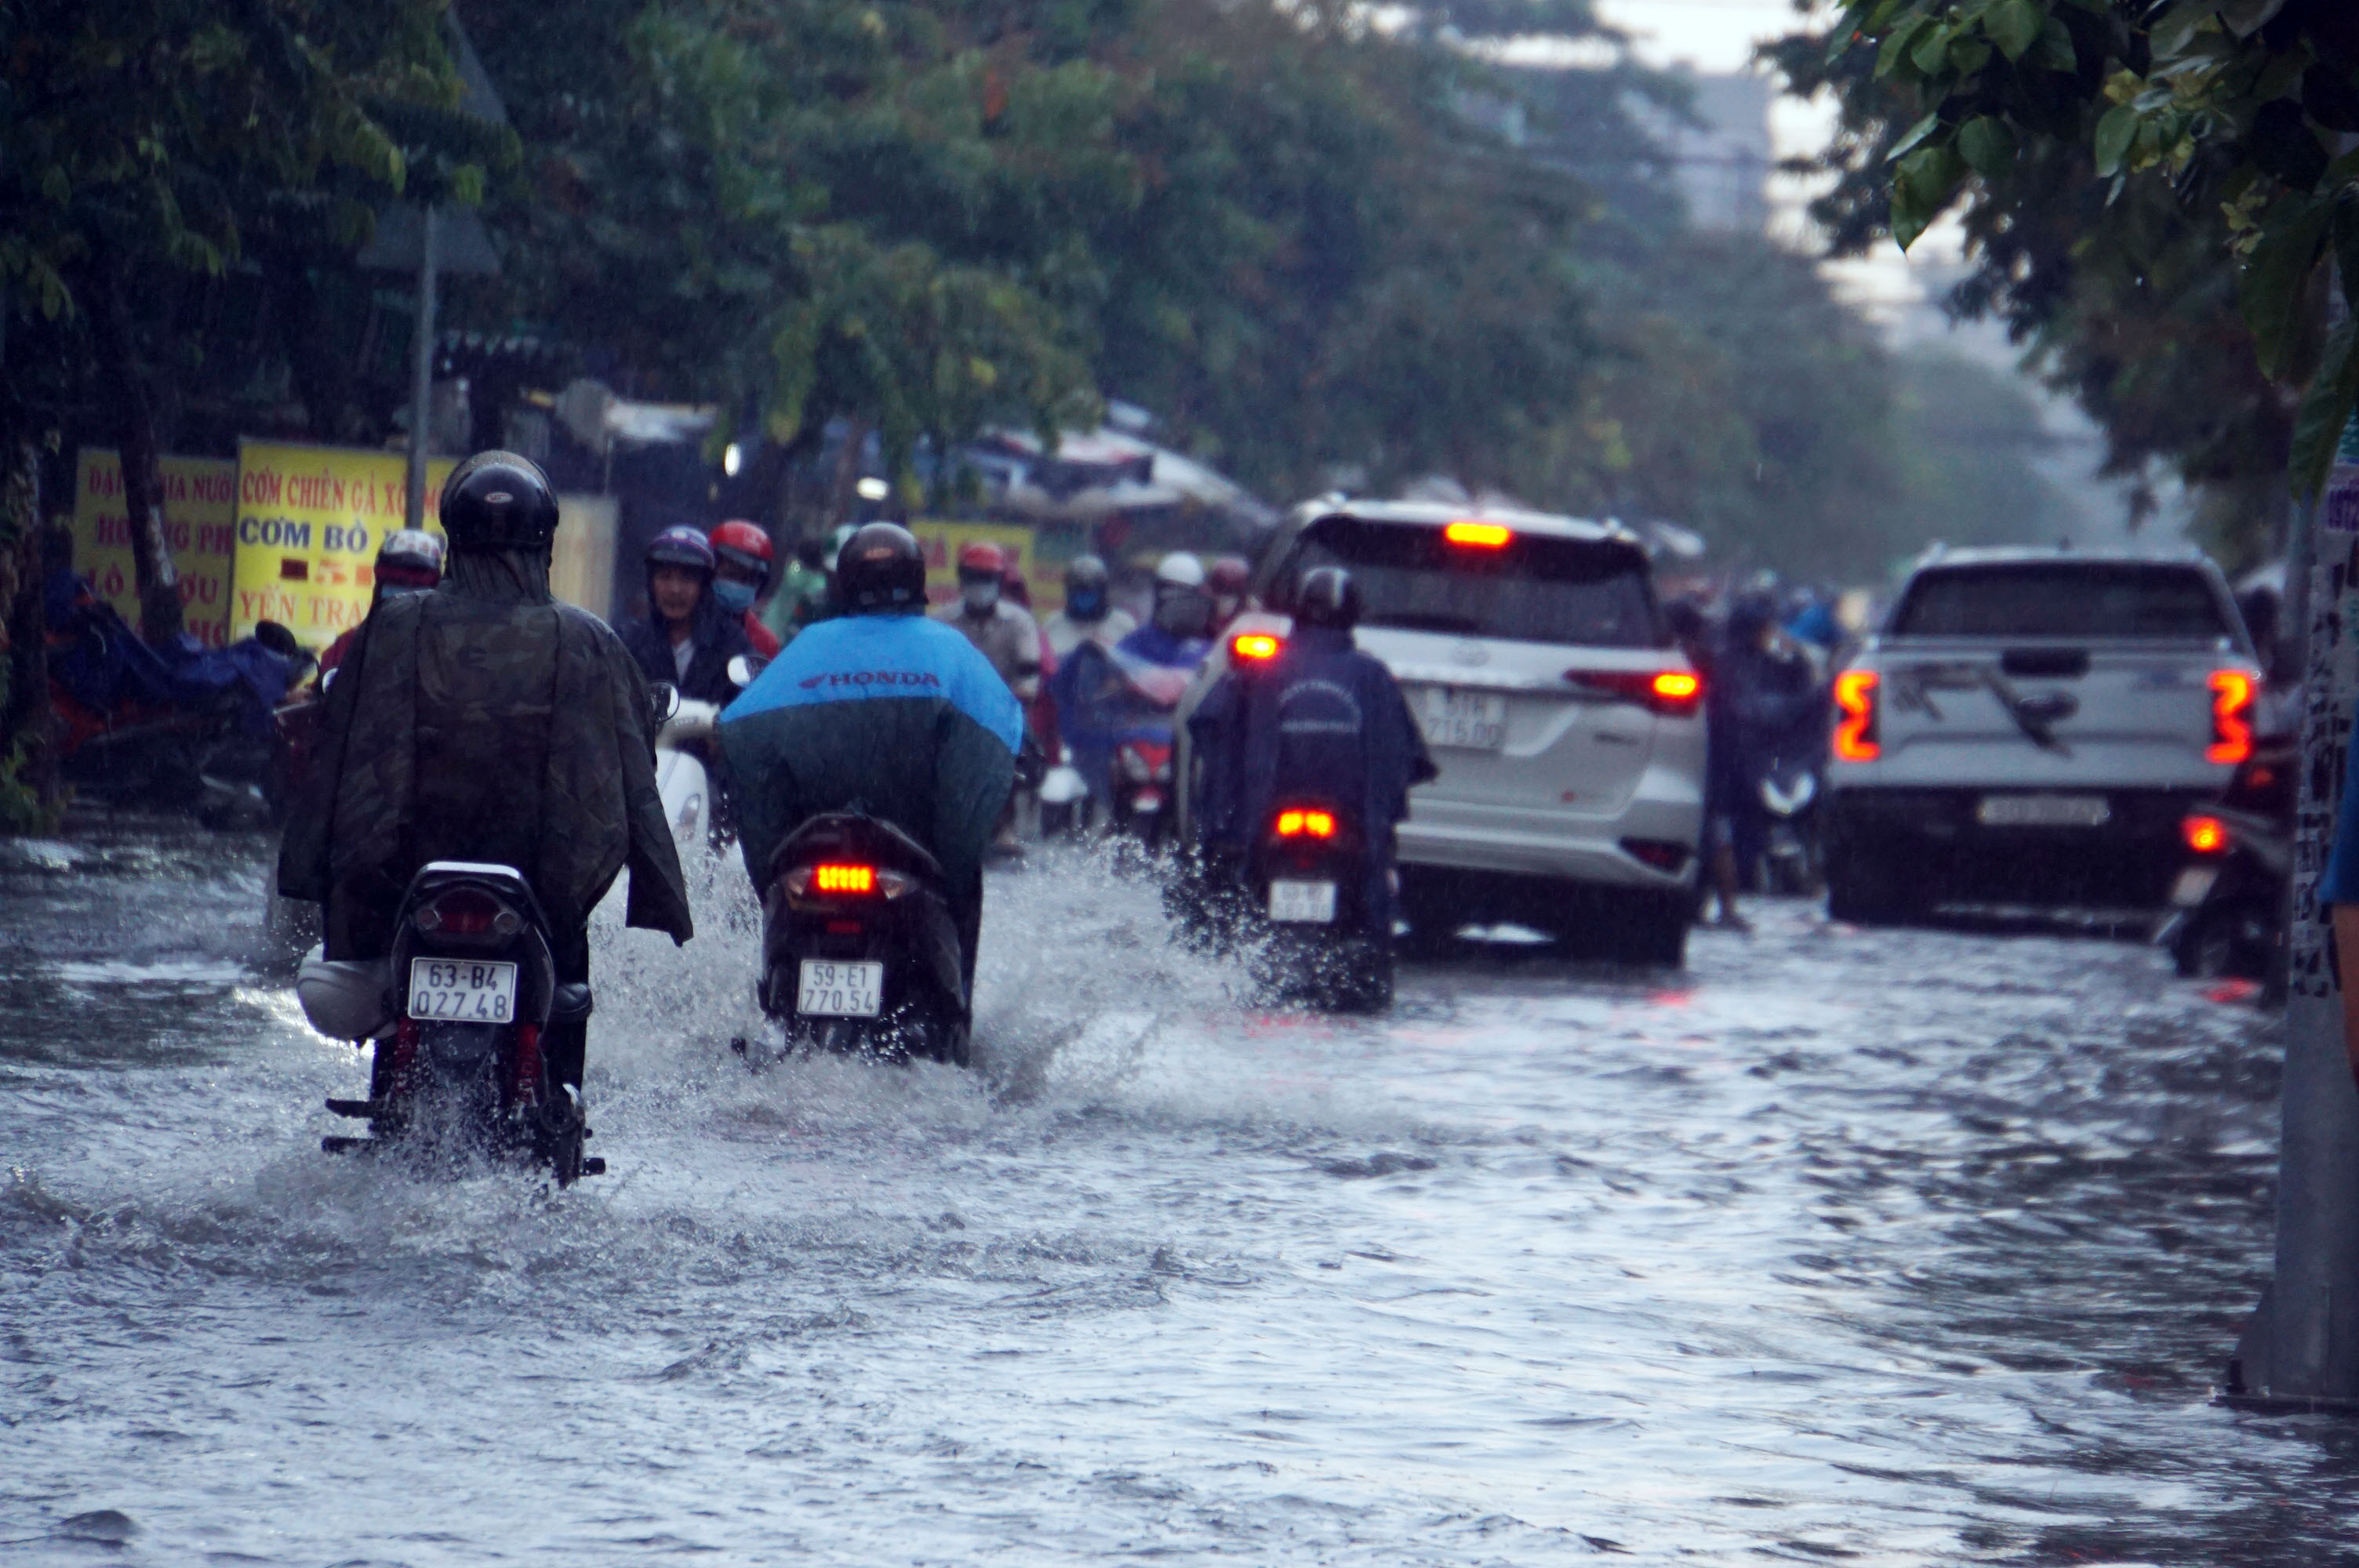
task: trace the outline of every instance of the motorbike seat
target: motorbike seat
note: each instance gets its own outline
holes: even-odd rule
[[[550,1023],[582,1022],[591,1016],[593,1007],[592,987],[586,982],[560,982],[553,989],[549,1017]]]

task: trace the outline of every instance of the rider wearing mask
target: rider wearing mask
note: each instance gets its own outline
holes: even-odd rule
[[[962,546],[956,562],[960,598],[933,610],[933,617],[954,627],[994,665],[1020,702],[1030,702],[1039,695],[1041,670],[1040,629],[1028,611],[1007,600],[1004,580],[1009,564],[998,545],[977,541]]]
[[[1349,815],[1369,848],[1364,896],[1376,932],[1392,931],[1395,830],[1408,814],[1408,790],[1439,775],[1394,676],[1381,661],[1356,649],[1353,633],[1363,609],[1359,589],[1345,568],[1329,566],[1304,572],[1294,595],[1292,629],[1275,657],[1260,665],[1231,667],[1214,683],[1188,721],[1191,743],[1201,762],[1194,823],[1200,851],[1215,878],[1237,873],[1282,799],[1308,798],[1332,802]]]
[[[401,529],[388,534],[375,560],[371,615],[385,600],[432,590],[441,580],[446,552],[442,539],[422,529]],[[342,665],[360,629],[355,627],[338,636],[321,655],[317,666],[322,680]]]
[[[856,810],[889,821],[921,842],[944,867],[970,989],[982,908],[984,857],[1010,794],[1023,727],[1022,710],[995,668],[962,634],[926,615],[925,563],[918,540],[899,525],[879,522],[862,526],[842,550],[835,579],[842,615],[805,629],[723,714],[720,725],[745,862],[757,890],[767,887],[771,856],[799,826],[819,813]]]
[[[658,535],[645,553],[649,615],[622,630],[623,642],[648,681],[673,684],[684,699],[726,704],[736,691],[727,674],[731,659],[751,651],[741,616],[726,611],[712,590],[717,562],[712,547],[701,531],[677,525]]]
[[[716,561],[711,591],[723,611],[739,616],[752,653],[765,659],[775,655],[783,643],[765,623],[756,605],[768,591],[775,553],[766,532],[750,522],[732,520],[716,526],[708,539]]]
[[[393,922],[412,875],[429,860],[510,864],[525,874],[548,918],[558,979],[588,980],[588,918],[621,870],[630,873],[625,921],[686,941],[693,931],[681,872],[656,784],[647,687],[615,633],[595,616],[551,599],[548,573],[558,508],[544,474],[527,458],[490,450],[459,464],[444,485],[440,514],[451,545],[447,575],[434,591],[383,600],[362,627],[325,698],[313,768],[289,815],[277,863],[281,894],[325,905],[324,956],[329,960],[378,960],[389,954]],[[587,1023],[551,1024],[543,1044],[557,1077],[579,1090]]]
[[[1134,616],[1112,604],[1110,577],[1104,561],[1093,554],[1075,557],[1066,568],[1064,607],[1049,620],[1043,631],[1053,654],[1061,661],[1086,640],[1112,648],[1137,628]]]
[[[1201,562],[1191,554],[1175,551],[1164,557],[1156,572],[1151,622],[1120,640],[1120,651],[1165,667],[1192,669],[1201,665],[1209,653],[1213,603],[1206,589],[1206,575]]]

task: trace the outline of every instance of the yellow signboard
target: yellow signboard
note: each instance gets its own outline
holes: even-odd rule
[[[231,635],[243,638],[265,619],[285,624],[306,648],[320,649],[365,617],[374,593],[374,557],[386,535],[405,525],[406,460],[399,452],[244,441],[238,463]],[[427,528],[439,534],[440,489],[455,462],[444,458],[429,463],[425,516]]]
[[[958,550],[973,542],[994,543],[1014,558],[1026,579],[1036,612],[1045,616],[1062,604],[1062,572],[1044,567],[1038,558],[1035,529],[1026,524],[957,523],[918,520],[908,524],[924,550],[929,574],[929,598],[937,604],[957,597],[955,566]]]
[[[237,465],[230,460],[166,457],[160,460],[166,531],[178,577],[186,630],[209,647],[223,647],[229,639]],[[75,568],[135,628],[140,617],[120,463],[115,451],[85,448],[79,452],[76,464],[76,498],[71,525]]]

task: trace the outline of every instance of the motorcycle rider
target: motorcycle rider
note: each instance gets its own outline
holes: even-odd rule
[[[362,627],[324,702],[318,752],[283,835],[277,878],[283,896],[325,905],[324,957],[330,960],[380,960],[391,951],[392,925],[413,873],[433,860],[510,864],[525,874],[547,916],[558,979],[588,980],[588,918],[621,870],[630,873],[625,921],[688,941],[693,929],[679,865],[656,787],[647,686],[616,634],[595,616],[551,599],[548,574],[558,505],[541,470],[520,455],[491,449],[460,463],[444,484],[440,514],[451,545],[447,575],[434,591],[383,600]],[[587,1023],[552,1024],[542,1044],[555,1077],[579,1090]]]
[[[1769,834],[1768,816],[1760,795],[1761,783],[1782,748],[1796,745],[1805,726],[1823,722],[1830,702],[1807,657],[1780,632],[1774,601],[1764,592],[1743,593],[1731,607],[1706,687],[1709,728],[1707,812],[1717,886],[1741,885],[1758,864]],[[1742,932],[1750,926],[1723,892],[1719,924]]]
[[[822,812],[860,811],[893,823],[930,849],[944,869],[970,995],[982,906],[984,858],[1012,787],[1023,728],[1022,709],[990,661],[951,626],[927,615],[923,551],[915,537],[897,524],[877,522],[858,528],[839,557],[835,582],[842,615],[807,628],[723,714],[720,728],[745,866],[758,892],[768,887],[771,857],[798,827]]]
[[[933,610],[932,617],[956,628],[994,666],[1020,702],[1029,703],[1039,695],[1041,674],[1040,631],[1030,611],[1009,600],[1003,589],[1009,564],[1000,546],[984,540],[962,546],[956,559],[960,598]]]
[[[1193,672],[1210,653],[1213,601],[1206,588],[1206,572],[1195,556],[1183,552],[1168,553],[1157,568],[1151,621],[1120,640],[1117,650],[1158,666]]]
[[[1293,628],[1275,657],[1258,665],[1234,665],[1215,681],[1188,721],[1197,763],[1194,826],[1204,873],[1215,887],[1234,884],[1279,802],[1295,798],[1332,802],[1348,815],[1368,848],[1364,896],[1372,931],[1388,942],[1392,929],[1394,848],[1396,826],[1407,816],[1408,790],[1439,775],[1397,681],[1386,664],[1356,648],[1353,633],[1363,611],[1361,592],[1346,568],[1326,565],[1303,573],[1292,600]]]
[[[772,596],[758,608],[762,623],[781,644],[790,641],[804,626],[823,617],[828,591],[828,543],[823,539],[807,537],[798,540]]]
[[[1086,640],[1112,648],[1137,628],[1135,617],[1112,603],[1110,576],[1105,562],[1092,553],[1075,557],[1066,568],[1064,606],[1048,621],[1044,629],[1050,648],[1059,660],[1063,660]]]
[[[731,520],[715,526],[708,540],[716,560],[711,592],[724,611],[739,616],[752,653],[763,658],[774,657],[783,642],[767,628],[756,605],[768,592],[775,554],[767,533],[749,521]]]
[[[388,599],[432,590],[441,580],[446,555],[444,541],[426,530],[403,528],[388,534],[375,557],[370,614]],[[318,673],[322,681],[338,668],[347,655],[360,628],[355,626],[338,636],[318,658]]]
[[[622,629],[622,640],[648,681],[674,684],[683,699],[723,704],[736,693],[726,671],[733,657],[751,652],[741,615],[729,613],[712,591],[718,560],[704,533],[685,525],[665,529],[651,541],[645,553],[648,616]]]

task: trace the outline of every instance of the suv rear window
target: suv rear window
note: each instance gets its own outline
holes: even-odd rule
[[[1305,529],[1274,586],[1273,601],[1281,601],[1303,572],[1324,564],[1348,568],[1364,596],[1363,624],[1472,636],[1588,646],[1655,647],[1667,643],[1651,589],[1646,556],[1625,544],[1516,534],[1502,547],[1452,546],[1438,527],[1330,515]]]
[[[1897,635],[1990,637],[2132,638],[2212,640],[2230,633],[2207,576],[2197,568],[2171,564],[2030,562],[1950,568],[1924,571],[1916,577],[1895,612],[1890,630]]]

